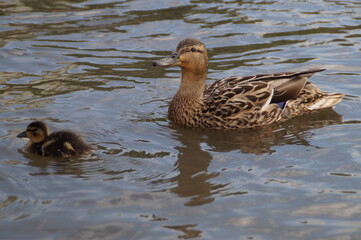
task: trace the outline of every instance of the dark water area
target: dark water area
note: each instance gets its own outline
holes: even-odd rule
[[[0,239],[279,239],[355,240],[361,237],[361,104],[361,2],[356,0],[346,1],[329,0],[251,1],[109,1],[4,0],[0,4]],[[169,102],[179,87],[180,71],[176,68],[153,68],[151,62],[169,54],[185,37],[200,38],[207,46],[210,60],[208,83],[224,77],[303,70],[318,67],[328,69],[314,75],[312,79],[323,91],[346,93],[346,98],[335,107],[292,119],[286,122],[252,130],[224,131],[182,128],[169,122],[166,117]],[[45,120],[53,130],[69,128],[80,133],[97,148],[93,155],[62,160],[54,158],[35,156],[24,151],[25,141],[16,137],[32,120]]]

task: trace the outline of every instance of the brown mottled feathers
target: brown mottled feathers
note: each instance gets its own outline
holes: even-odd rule
[[[256,75],[244,77],[230,77],[219,80],[206,87],[204,92],[203,121],[204,125],[217,128],[238,128],[243,127],[247,128],[252,127],[266,125],[276,121],[284,120],[315,110],[315,100],[323,98],[334,98],[335,101],[327,107],[332,106],[342,99],[343,94],[328,94],[321,91],[314,85],[307,81],[310,76],[317,72],[324,71],[324,69],[311,69],[311,70],[300,72],[286,72],[267,75]],[[284,109],[273,103],[285,102],[289,101]],[[329,101],[324,100],[325,103]]]
[[[231,90],[238,87],[242,88],[244,84],[249,83],[248,86],[257,85],[257,82],[267,83],[271,85],[268,86],[263,85],[266,90],[270,88],[274,89],[273,97],[272,98],[272,102],[282,102],[293,98],[297,96],[301,91],[305,85],[309,77],[310,77],[317,72],[323,71],[326,69],[311,69],[311,70],[300,72],[285,72],[267,75],[255,75],[244,77],[230,77],[226,78],[216,81],[212,84],[206,87],[204,94],[206,95],[216,89],[226,89]],[[258,90],[263,88],[259,85],[258,86]],[[250,91],[253,88],[248,87]]]
[[[182,71],[182,79],[180,87],[170,104],[168,114],[168,118],[175,123],[189,127],[216,128],[249,128],[266,125],[278,121],[282,121],[319,109],[331,107],[341,101],[344,95],[339,93],[326,93],[307,80],[316,72],[324,71],[324,69],[312,69],[300,72],[287,72],[272,74],[255,75],[244,77],[229,77],[216,81],[205,87],[208,64],[207,50],[202,42],[196,39],[184,39],[178,45],[175,52],[160,60],[153,62],[153,66],[179,66]]]

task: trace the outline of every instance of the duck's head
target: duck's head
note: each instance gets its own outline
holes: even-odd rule
[[[207,51],[204,44],[200,40],[188,38],[181,41],[174,52],[168,56],[162,59],[153,62],[153,66],[162,66],[166,67],[171,66],[179,66],[183,70],[197,74],[206,74],[208,69],[208,58]]]
[[[22,132],[16,136],[19,138],[29,138],[31,142],[36,143],[44,141],[47,136],[49,131],[47,126],[44,122],[38,121],[34,121],[28,125],[26,131]]]

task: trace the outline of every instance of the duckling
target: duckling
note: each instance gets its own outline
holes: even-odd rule
[[[297,72],[286,72],[271,74],[264,74],[242,77],[238,76],[228,77],[218,80],[209,85],[205,85],[207,77],[208,65],[208,59],[206,47],[200,40],[188,38],[181,41],[174,52],[170,55],[162,59],[153,62],[153,66],[179,66],[181,70],[181,80],[180,87],[170,103],[168,111],[168,118],[175,123],[187,127],[214,128],[218,129],[237,128],[252,128],[270,124],[279,121],[284,121],[290,118],[321,109],[331,107],[341,101],[345,94],[338,93],[326,93],[307,80],[316,72],[324,71],[326,69],[313,69]]]
[[[66,158],[72,156],[87,154],[91,153],[93,147],[87,143],[84,142],[80,136],[73,132],[64,130],[50,133],[48,127],[44,122],[40,121],[34,121],[28,125],[26,131],[22,132],[16,136],[19,138],[29,138],[29,141],[25,147],[28,152],[44,156],[61,157]]]

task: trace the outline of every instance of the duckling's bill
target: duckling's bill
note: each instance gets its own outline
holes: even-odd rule
[[[19,138],[28,138],[27,133],[26,135],[26,131],[20,133],[16,136]]]
[[[153,62],[153,66],[161,66],[165,67],[170,66],[174,66],[178,65],[178,59],[179,55],[178,52],[175,52],[167,56],[166,57],[159,60]]]

